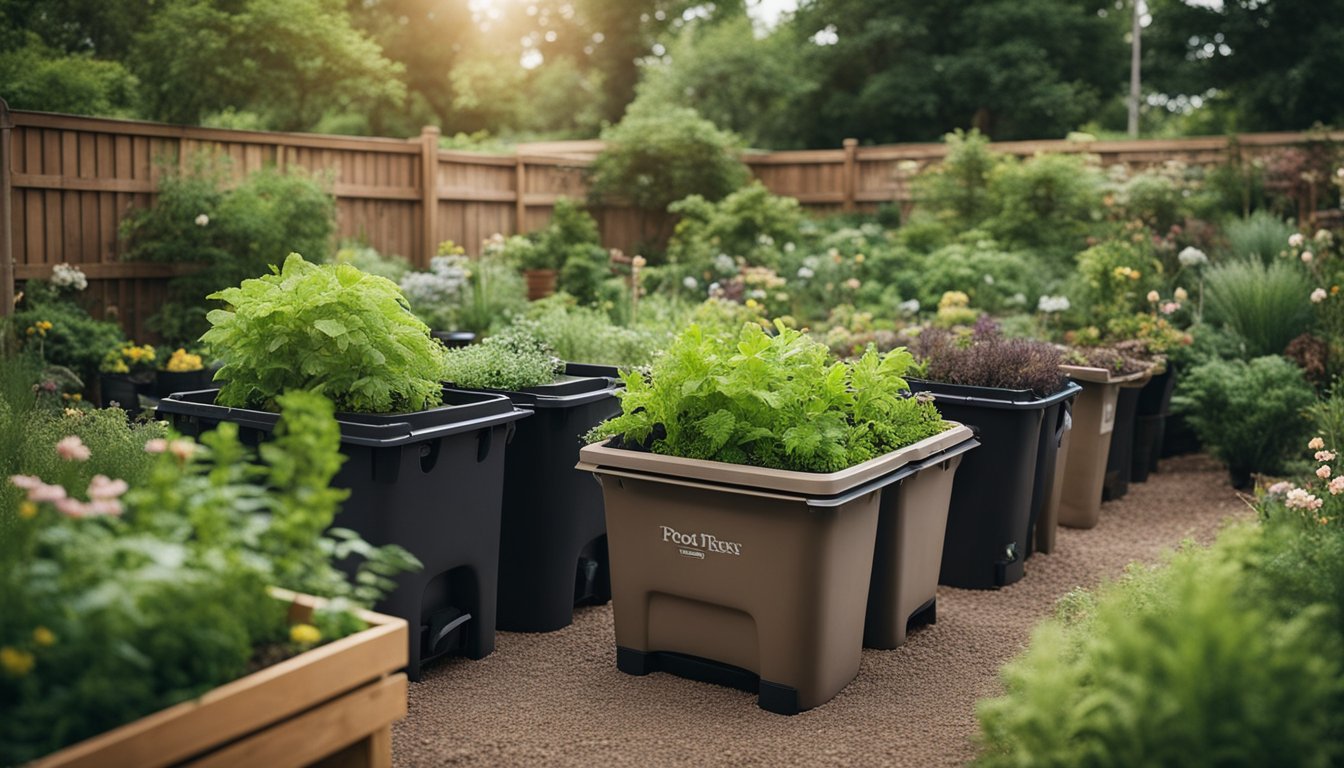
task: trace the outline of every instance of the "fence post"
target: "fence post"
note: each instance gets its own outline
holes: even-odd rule
[[[438,192],[437,187],[439,143],[440,129],[435,126],[424,126],[420,137],[422,153],[421,196],[422,213],[421,222],[422,240],[421,267],[427,267],[430,261],[437,253]]]
[[[11,182],[12,170],[11,137],[13,125],[8,105],[3,98],[0,98],[0,317],[10,315],[14,308],[15,284],[15,265],[13,257]]]
[[[842,176],[843,194],[842,210],[851,211],[855,209],[857,184],[856,171],[856,153],[858,140],[854,138],[843,139],[844,159]]]
[[[526,166],[522,155],[516,155],[516,219],[515,234],[523,234],[526,226],[526,202],[525,198],[526,188]]]

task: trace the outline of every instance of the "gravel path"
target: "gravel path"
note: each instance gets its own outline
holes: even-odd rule
[[[864,650],[860,676],[828,704],[790,718],[760,711],[754,695],[658,673],[635,678],[616,671],[611,606],[580,609],[572,626],[551,634],[500,633],[496,653],[480,662],[453,660],[429,668],[422,682],[410,685],[409,716],[394,727],[394,761],[397,766],[472,765],[622,766],[711,765],[955,765],[974,757],[975,700],[999,692],[997,669],[1025,646],[1032,626],[1050,613],[1056,599],[1075,586],[1089,586],[1118,575],[1131,560],[1152,561],[1185,539],[1208,542],[1227,518],[1250,514],[1225,481],[1225,471],[1203,456],[1169,459],[1146,484],[1132,484],[1127,498],[1104,505],[1100,526],[1087,532],[1061,528],[1056,553],[1032,557],[1023,581],[995,593],[939,588],[938,624],[913,632],[905,646],[891,651]]]

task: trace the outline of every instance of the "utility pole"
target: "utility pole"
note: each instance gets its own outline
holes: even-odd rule
[[[1139,135],[1140,64],[1141,58],[1141,19],[1144,5],[1143,0],[1132,0],[1131,64],[1130,71],[1130,87],[1128,103],[1128,134],[1130,138],[1137,139]]]

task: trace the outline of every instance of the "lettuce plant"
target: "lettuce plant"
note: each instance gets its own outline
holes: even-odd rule
[[[224,406],[274,409],[277,396],[290,389],[313,390],[330,398],[341,412],[389,413],[422,410],[440,405],[445,348],[430,337],[428,328],[412,314],[397,284],[345,264],[314,265],[292,252],[280,270],[211,295],[230,307],[209,312],[212,328],[201,338],[219,353],[223,366],[215,378],[223,384],[215,401]]]
[[[937,434],[947,426],[929,400],[911,397],[904,377],[914,359],[903,347],[882,355],[871,348],[855,362],[833,362],[826,346],[776,320],[775,335],[769,335],[758,325],[746,324],[737,336],[707,334],[693,324],[654,362],[649,379],[638,373],[624,374],[625,390],[621,395],[623,413],[595,429],[590,439],[619,436],[624,444],[645,446],[660,454],[809,472],[834,472]]]

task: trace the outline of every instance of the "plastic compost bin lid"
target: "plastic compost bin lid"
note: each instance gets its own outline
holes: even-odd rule
[[[1073,380],[1084,382],[1106,384],[1122,384],[1141,381],[1146,382],[1152,375],[1151,369],[1130,374],[1116,375],[1111,371],[1105,368],[1065,365],[1061,365],[1060,369]]]
[[[735,486],[814,498],[838,496],[879,478],[883,478],[904,466],[943,452],[973,439],[971,428],[950,421],[953,427],[926,439],[836,472],[821,473],[774,469],[715,461],[668,456],[640,450],[612,447],[609,441],[591,444],[581,449],[578,468],[592,471],[625,470],[717,486]]]
[[[1083,390],[1075,381],[1067,381],[1063,389],[1048,396],[1039,398],[1030,390],[983,387],[907,378],[912,390],[916,392],[929,392],[935,396],[935,402],[965,404],[997,409],[1019,409],[1023,410],[1044,409],[1059,402],[1071,399]]]
[[[880,490],[977,447],[981,444],[976,438],[967,436],[963,439],[918,461],[910,461],[900,465],[895,471],[890,471],[834,494],[814,494],[781,492],[766,484],[741,485],[694,479],[689,475],[672,475],[654,472],[615,469],[607,465],[597,465],[583,461],[585,449],[596,447],[619,452],[640,453],[626,449],[609,448],[604,444],[595,444],[581,450],[581,461],[576,465],[576,469],[603,475],[745,495],[802,502],[810,507],[826,509],[837,508],[865,495]],[[962,429],[969,435],[969,429],[958,425]],[[796,475],[816,474],[790,472]],[[767,470],[774,472],[788,472],[783,470]],[[713,465],[721,462],[706,462]]]
[[[531,415],[531,411],[516,408],[508,398],[501,395],[443,388],[444,405],[423,411],[395,414],[362,414],[337,412],[336,416],[343,443],[371,447],[392,447],[444,437],[508,423]],[[269,432],[274,430],[280,414],[261,410],[219,406],[214,403],[218,388],[172,394],[160,401],[157,413],[203,418],[221,422],[226,421]]]
[[[612,366],[572,363],[567,363],[564,373],[551,383],[515,391],[490,389],[465,391],[495,393],[507,397],[516,405],[528,408],[569,408],[609,398],[622,386],[617,368]]]

